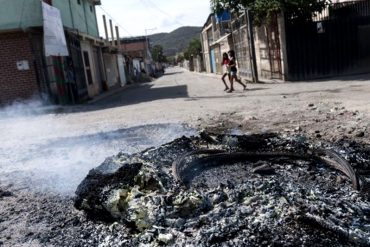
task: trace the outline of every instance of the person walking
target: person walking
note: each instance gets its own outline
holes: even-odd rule
[[[230,93],[234,91],[234,89],[233,84],[234,80],[239,83],[239,84],[243,86],[243,90],[246,90],[247,88],[247,87],[237,76],[237,69],[236,65],[235,52],[232,50],[231,49],[228,53],[229,57],[229,61],[230,60],[228,65],[230,72],[230,89],[226,92]]]
[[[229,77],[228,78],[230,82],[229,66],[228,68],[229,62],[230,61],[227,53],[225,53],[227,52],[223,53],[222,64],[223,69],[223,73],[222,78],[221,78],[225,86],[224,92],[225,91],[229,90],[229,88],[225,80],[225,77]]]

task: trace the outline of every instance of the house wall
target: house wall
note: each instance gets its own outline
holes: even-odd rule
[[[147,56],[146,55],[146,51],[148,47],[148,43],[147,45],[146,41],[135,41],[137,42],[133,42],[121,43],[121,49],[123,50],[124,54],[130,56],[134,58],[144,58],[144,60]]]
[[[41,0],[0,0],[0,30],[26,29],[30,27],[38,27],[42,26],[43,18],[42,19]],[[77,0],[53,0],[52,2],[54,7],[58,8],[61,12],[62,23],[66,27],[73,29],[77,29],[81,32],[88,34],[95,37],[99,37],[95,11],[95,7],[91,0],[80,0],[81,4],[78,4]],[[92,11],[90,8],[91,5]]]
[[[254,29],[255,32],[254,37],[255,38],[254,43],[255,41],[256,54],[258,77],[262,79],[270,79],[271,75],[271,68],[270,64],[269,51],[267,41],[267,31],[265,26],[261,26]]]
[[[141,60],[139,59],[134,59],[132,60],[133,64],[133,67],[139,72],[141,72]]]
[[[212,73],[211,53],[210,45],[213,41],[213,34],[212,29],[213,31],[212,22],[210,22],[208,26],[204,28],[202,32],[203,48],[203,59],[205,66],[206,72],[208,73]]]
[[[21,98],[28,98],[38,93],[38,88],[37,79],[33,62],[33,58],[30,41],[27,34],[20,32],[15,33],[0,34],[0,52],[1,56],[0,63],[0,104],[12,101]],[[29,66],[29,70],[24,70],[20,71],[17,69],[16,62],[23,60],[28,61]]]
[[[90,68],[92,79],[92,84],[89,84],[87,79],[87,85],[88,93],[90,97],[94,97],[100,93],[100,87],[99,87],[101,83],[98,76],[97,75],[97,70],[100,69],[96,67],[96,63],[92,45],[88,42],[84,41],[85,42],[81,42],[81,48],[82,56],[85,67],[85,78],[89,78],[88,77],[86,69],[86,64],[85,58],[83,54],[83,52],[88,52],[89,56],[89,60]]]
[[[119,80],[118,68],[117,63],[117,56],[113,54],[105,53],[103,53],[103,57],[105,65],[107,79],[107,83],[109,88],[116,86],[118,84]]]
[[[31,27],[34,26],[42,26],[42,19],[41,2],[38,0],[26,0],[28,1],[20,0],[0,0],[0,30],[8,30]]]
[[[121,48],[125,51],[136,51],[145,50],[147,49],[147,45],[145,41],[138,41],[140,42],[127,43],[123,43],[121,44]]]
[[[212,73],[221,74],[223,73],[223,69],[221,64],[222,62],[222,56],[220,44],[214,44],[216,45],[212,46],[211,51],[214,55],[213,62],[215,66],[215,71]]]
[[[78,29],[79,31],[90,35],[95,37],[99,37],[98,28],[96,18],[95,7],[91,1],[85,0],[81,0],[79,5],[77,0],[53,0],[53,6],[57,8],[61,11],[62,21],[64,26],[74,29]]]
[[[232,38],[226,38],[220,42],[220,50],[221,58],[222,60],[223,53],[228,53],[232,48]]]
[[[124,58],[122,54],[117,54],[117,61],[118,69],[120,80],[120,85],[123,86],[127,84],[126,74],[125,67],[125,62]]]
[[[203,65],[204,67],[202,57],[199,55],[197,55],[197,56],[193,58],[194,70],[196,72],[200,72],[204,71]]]

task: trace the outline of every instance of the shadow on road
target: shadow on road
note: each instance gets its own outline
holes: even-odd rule
[[[224,99],[235,98],[239,98],[248,97],[248,92],[254,91],[267,90],[270,88],[248,88],[248,90],[246,91],[235,91],[231,93],[224,93],[226,94],[217,96],[218,95],[210,96],[204,96],[190,97],[185,101],[193,101],[205,99]]]
[[[134,86],[120,92],[116,94],[87,105],[71,109],[71,111],[76,112],[92,111],[105,109],[118,107],[147,102],[166,99],[187,98],[189,97],[188,93],[188,89],[186,85],[171,86],[165,87],[159,87],[153,88],[153,84],[146,84],[144,85]]]
[[[247,92],[254,91],[258,91],[271,89],[269,88],[253,88],[247,87]]]
[[[351,74],[339,76],[326,76],[320,77],[313,79],[298,81],[288,81],[286,82],[293,83],[318,83],[334,81],[342,82],[353,81],[369,81],[370,79],[370,73],[367,72],[365,73]]]
[[[185,73],[182,71],[177,71],[175,72],[167,72],[163,75],[165,76],[179,74]]]
[[[302,94],[319,93],[334,93],[332,94],[340,93],[344,90],[340,89],[328,89],[326,90],[309,90],[297,92],[289,93],[284,93],[281,95],[290,96],[297,96]]]

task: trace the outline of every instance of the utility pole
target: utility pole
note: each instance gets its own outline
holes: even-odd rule
[[[117,26],[115,26],[116,35],[117,39],[117,45],[119,49],[120,51],[121,49],[121,45],[119,31],[119,27]]]
[[[113,46],[115,46],[114,42],[115,44],[114,37],[113,24],[111,19],[110,18],[109,23],[112,37],[111,44]]]
[[[106,41],[109,42],[108,30],[107,27],[106,17],[104,14],[103,17],[104,28]]]
[[[245,15],[247,20],[248,28],[248,38],[250,55],[252,71],[252,74],[253,82],[257,83],[259,81],[258,76],[258,71],[257,67],[256,54],[254,41],[253,24],[253,18],[251,12],[249,8],[246,8],[245,11]]]
[[[148,32],[149,31],[153,31],[157,29],[158,28],[151,28],[149,29],[145,29],[146,44],[147,54],[145,55],[149,55],[149,47],[150,49],[149,45]]]

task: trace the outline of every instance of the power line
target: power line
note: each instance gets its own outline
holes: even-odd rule
[[[99,6],[98,6],[102,11],[114,21],[115,21],[117,25],[128,34],[132,37],[135,35],[133,35],[126,29],[121,25],[120,24],[117,20],[115,20],[115,18],[106,11],[103,7]]]
[[[142,4],[145,6],[149,5],[151,8],[155,9],[164,15],[165,15],[173,20],[177,23],[183,26],[185,25],[179,21],[174,17],[165,11],[160,8],[150,0],[141,0]]]

